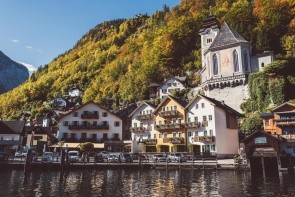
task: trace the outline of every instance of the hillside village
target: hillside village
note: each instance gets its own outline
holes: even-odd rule
[[[34,147],[40,155],[45,151],[58,151],[62,148],[73,149],[79,149],[80,143],[91,142],[94,146],[95,151],[104,150],[114,152],[124,151],[133,153],[152,152],[189,152],[198,155],[214,156],[220,158],[227,158],[239,154],[248,154],[248,149],[241,143],[239,118],[243,116],[239,105],[249,98],[248,78],[251,73],[259,72],[273,62],[274,58],[271,52],[265,52],[261,54],[253,54],[251,44],[241,36],[225,22],[221,25],[212,13],[203,23],[199,32],[201,38],[202,66],[200,73],[202,77],[201,85],[186,92],[186,76],[171,76],[160,84],[150,83],[150,99],[139,101],[135,104],[131,104],[117,111],[108,110],[104,105],[97,104],[92,101],[81,104],[83,92],[78,86],[73,85],[68,94],[54,98],[49,104],[53,108],[49,112],[33,120],[28,118],[30,112],[24,113],[22,121],[1,121],[0,130],[1,134],[0,149],[7,151],[16,151],[28,147]],[[264,121],[264,132],[258,131],[254,135],[276,138],[283,152],[293,155],[295,150],[294,133],[295,105],[286,103],[275,108],[269,113],[260,114]],[[252,135],[244,142],[248,142]]]

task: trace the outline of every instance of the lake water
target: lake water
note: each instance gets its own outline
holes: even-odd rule
[[[23,171],[11,170],[0,171],[0,196],[6,197],[13,196],[76,196],[109,196],[113,197],[118,196],[209,196],[222,196],[226,197],[235,196],[295,196],[295,176],[287,173],[282,173],[278,176],[274,177],[251,176],[250,172],[239,171],[191,170],[162,170],[156,169],[154,170],[94,170],[72,171],[62,174],[57,171],[50,171],[44,172],[38,171],[28,172],[25,176]]]

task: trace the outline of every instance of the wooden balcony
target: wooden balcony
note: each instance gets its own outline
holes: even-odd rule
[[[173,144],[184,144],[184,138],[182,137],[172,137],[174,138],[169,138],[169,142]]]
[[[135,133],[142,133],[146,131],[147,130],[143,127],[131,127],[130,130],[130,132]]]
[[[157,139],[143,139],[143,141],[142,142],[147,145],[156,145],[157,143]]]
[[[109,125],[69,125],[68,128],[70,130],[109,130]]]
[[[186,127],[189,128],[199,128],[200,127],[200,123],[198,122],[189,122],[191,123],[187,123]]]
[[[81,119],[99,119],[99,115],[97,114],[88,113],[84,113],[82,114],[81,115]]]
[[[215,136],[196,136],[193,138],[193,142],[196,142],[209,143],[215,142]]]
[[[277,119],[275,120],[274,120],[276,125],[280,127],[281,126],[295,126],[295,119]]]
[[[174,117],[179,115],[179,112],[176,110],[172,110],[170,111],[161,111],[159,114],[159,116],[164,117]]]
[[[138,120],[142,121],[147,120],[151,120],[153,118],[152,115],[153,114],[139,114],[141,115],[137,115],[136,118]]]
[[[156,125],[156,129],[160,131],[165,130],[169,130],[180,129],[185,127],[185,125],[181,123],[172,123],[170,124],[166,124]]]

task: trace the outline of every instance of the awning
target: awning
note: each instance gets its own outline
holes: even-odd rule
[[[82,143],[64,143],[63,146],[60,147],[58,144],[53,144],[55,145],[49,146],[54,148],[56,147],[57,149],[58,147],[63,148],[79,148],[79,145]],[[94,148],[104,148],[104,143],[92,143],[94,144]]]

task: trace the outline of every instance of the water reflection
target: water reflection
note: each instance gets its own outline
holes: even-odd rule
[[[81,171],[74,171],[61,173],[57,171],[49,171],[45,172],[37,171],[24,173],[23,171],[5,171],[0,173],[0,196],[113,196],[111,197],[120,196],[295,196],[295,190],[294,175],[290,175],[286,173],[282,173],[278,176],[271,177],[251,176],[250,172],[239,171],[191,170],[129,170],[85,170]]]

